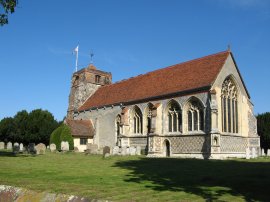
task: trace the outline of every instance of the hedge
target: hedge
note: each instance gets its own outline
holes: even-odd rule
[[[69,150],[73,150],[74,148],[74,143],[73,138],[71,134],[71,130],[70,130],[69,126],[65,125],[61,125],[53,131],[50,137],[50,144],[54,143],[56,145],[56,149],[59,150],[61,150],[61,142],[63,141],[67,141],[69,144]]]

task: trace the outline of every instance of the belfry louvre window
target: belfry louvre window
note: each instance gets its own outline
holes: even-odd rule
[[[168,132],[182,132],[182,115],[181,110],[179,104],[172,100],[168,106],[168,115],[167,113],[168,119]]]
[[[134,133],[137,134],[141,134],[142,132],[142,114],[140,109],[136,106],[134,108],[133,123]]]
[[[222,130],[223,132],[234,133],[238,133],[238,107],[237,96],[238,94],[237,89],[235,84],[229,76],[227,79],[225,79],[222,85],[221,95],[222,115]]]
[[[95,77],[95,81],[96,83],[100,83],[101,76],[100,75],[96,75]]]
[[[189,103],[187,114],[188,118],[188,131],[195,131],[204,130],[204,110],[200,102],[195,100],[194,100]]]

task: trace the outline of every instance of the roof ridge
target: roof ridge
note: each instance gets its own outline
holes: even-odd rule
[[[124,79],[115,82],[107,85],[102,86],[99,88],[104,88],[117,84],[125,82],[129,80],[130,80],[143,76],[147,75],[151,73],[167,69],[175,67],[177,65],[181,65],[187,63],[196,61],[201,60],[206,58],[215,56],[220,54],[227,53],[231,53],[231,51],[230,50],[226,50],[224,51],[223,51],[216,53],[200,57],[201,58],[197,58],[190,60],[175,64],[165,67],[156,69],[152,71],[148,72],[144,74],[140,74],[136,76],[134,76]]]

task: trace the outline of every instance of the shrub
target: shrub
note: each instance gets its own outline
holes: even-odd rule
[[[70,130],[69,126],[65,125],[61,126],[63,127],[61,133],[60,140],[63,141],[67,141],[69,144],[69,150],[74,150],[74,143],[73,138],[71,134],[71,130]]]
[[[61,150],[61,133],[63,129],[63,125],[60,126],[53,131],[50,137],[50,144],[54,144],[56,145],[56,149],[59,150]]]

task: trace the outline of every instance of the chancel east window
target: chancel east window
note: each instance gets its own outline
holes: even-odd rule
[[[188,126],[188,131],[195,131],[204,130],[204,110],[200,102],[195,100],[194,100],[189,103],[187,114],[188,120],[187,118]]]
[[[134,133],[137,134],[142,134],[142,114],[140,109],[136,106],[135,106],[134,110],[133,121],[133,125]]]
[[[222,86],[221,95],[222,115],[222,130],[223,132],[234,133],[238,133],[238,108],[237,95],[238,95],[236,86],[229,76],[223,83]]]
[[[80,145],[86,145],[87,143],[87,138],[80,138]]]
[[[179,104],[172,100],[168,107],[168,114],[167,112],[168,120],[168,132],[182,132],[182,115],[181,110]]]

